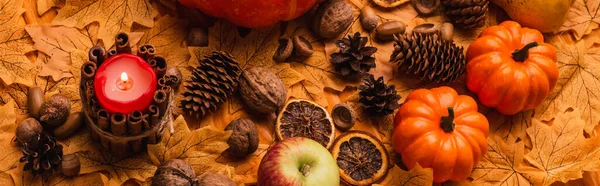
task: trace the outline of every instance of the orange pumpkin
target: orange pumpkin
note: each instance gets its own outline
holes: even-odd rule
[[[465,95],[458,95],[454,89],[445,86],[431,89],[419,89],[410,93],[405,102],[396,115],[394,123],[396,125],[392,141],[395,151],[400,154],[404,164],[410,169],[417,163],[423,167],[433,169],[434,177],[434,182],[439,183],[449,180],[458,181],[466,179],[470,174],[473,168],[487,151],[487,138],[489,130],[489,124],[485,116],[478,112],[477,104],[473,98]]]
[[[497,26],[493,26],[486,29],[479,36],[469,47],[467,51],[467,78],[466,82],[469,90],[477,94],[481,103],[487,106],[496,108],[501,114],[512,115],[524,110],[534,109],[541,104],[557,83],[559,72],[556,62],[557,58],[555,47],[544,42],[543,34],[536,30],[522,27],[515,21],[506,21]]]

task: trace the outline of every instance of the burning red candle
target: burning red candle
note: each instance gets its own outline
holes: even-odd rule
[[[138,56],[130,54],[118,54],[106,60],[98,69],[94,81],[94,89],[100,105],[110,113],[117,112],[127,114],[137,110],[144,111],[148,108],[151,103],[157,86],[156,75],[151,66]]]

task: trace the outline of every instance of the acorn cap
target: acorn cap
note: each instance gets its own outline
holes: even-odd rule
[[[356,121],[356,113],[352,107],[345,103],[337,103],[332,110],[332,118],[336,127],[342,131],[346,131],[353,127]]]
[[[294,46],[292,42],[289,38],[280,38],[279,41],[279,45],[273,57],[273,60],[277,62],[283,62],[287,60],[292,54]]]

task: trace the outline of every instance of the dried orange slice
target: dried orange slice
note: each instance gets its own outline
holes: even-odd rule
[[[365,132],[359,131],[351,131],[338,137],[332,147],[331,152],[337,163],[341,178],[347,183],[353,185],[370,185],[375,183],[385,177],[388,171],[389,162],[389,155],[381,142],[375,137]]]
[[[276,126],[276,134],[279,140],[294,137],[304,137],[309,138],[318,142],[325,147],[329,149],[331,146],[335,137],[335,127],[330,115],[325,108],[311,101],[299,99],[287,102],[278,116]]]
[[[382,7],[387,8],[397,7],[398,6],[409,1],[410,0],[373,0],[373,2]]]

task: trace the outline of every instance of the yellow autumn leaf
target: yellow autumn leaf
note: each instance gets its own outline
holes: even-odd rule
[[[74,177],[67,177],[63,175],[59,172],[49,175],[34,176],[29,172],[24,172],[20,169],[14,169],[10,175],[14,181],[14,185],[32,185],[62,185],[77,186],[81,185],[88,186],[109,186],[109,180],[103,173],[97,172],[86,174],[79,175]]]
[[[3,144],[3,149],[0,153],[0,183],[12,183],[12,179],[10,178],[9,173],[11,170],[16,169],[19,164],[19,159],[23,156],[20,150],[12,141],[15,135],[15,131],[18,125],[16,122],[17,115],[16,115],[14,103],[13,101],[9,101],[8,103],[0,107],[0,118],[3,118],[0,121],[0,144]]]
[[[574,30],[576,38],[581,38],[586,35],[590,33],[592,29],[598,28],[598,24],[600,24],[600,1],[596,0],[575,0],[572,5],[567,16],[567,20],[565,22],[557,32],[569,30]]]
[[[391,169],[387,171],[389,171],[387,175],[383,180],[376,184],[373,184],[373,186],[414,186],[433,185],[433,170],[430,168],[423,168],[417,163],[411,170],[405,171],[400,168],[396,165]]]
[[[97,147],[92,150],[82,151],[75,153],[79,156],[81,165],[80,174],[84,174],[98,172],[107,172],[110,181],[118,184],[119,185],[130,179],[145,180],[153,176],[157,168],[150,159],[147,153],[141,153],[125,158],[119,158],[113,155],[109,151],[105,150],[98,144],[100,142],[92,142]]]
[[[554,119],[549,125],[536,120],[533,121],[533,126],[527,129],[527,133],[532,142],[532,148],[530,152],[525,155],[525,160],[538,169],[534,172],[529,171],[526,174],[534,180],[539,180],[545,185],[560,181],[564,182],[575,179],[582,178],[582,173],[587,170],[594,171],[600,167],[600,142],[598,139],[586,140],[583,133],[585,125],[585,121],[581,117],[581,112],[577,109],[570,109],[563,109]]]
[[[64,6],[66,0],[37,0],[37,5],[38,15],[42,16],[45,13],[50,10],[50,9]]]
[[[185,19],[178,19],[169,15],[165,15],[157,20],[152,28],[135,29],[136,32],[145,32],[139,43],[142,44],[150,44],[154,46],[156,51],[156,56],[164,57],[167,61],[169,66],[176,66],[180,68],[188,67],[187,63],[190,59],[190,55],[185,43],[186,37],[189,29],[188,26],[189,20]]]
[[[522,173],[527,169],[523,163],[524,157],[524,145],[522,141],[517,143],[506,143],[502,139],[495,137],[488,137],[488,150],[486,154],[474,168],[470,176],[474,180],[471,182],[475,185],[489,186],[496,185],[502,186],[523,185],[521,186],[530,185],[534,185],[534,183]]]
[[[526,129],[532,126],[532,121],[535,113],[532,111],[526,111],[520,112],[514,115],[508,116],[504,115],[500,113],[495,110],[489,109],[485,107],[480,105],[480,109],[488,109],[487,112],[482,112],[487,118],[489,122],[490,128],[490,136],[496,136],[501,138],[504,140],[508,140],[511,136],[513,137],[526,138]]]
[[[19,83],[29,85],[33,83],[33,79],[27,72],[34,67],[33,63],[24,55],[27,53],[33,51],[31,39],[24,30],[24,26],[19,23],[21,16],[25,10],[22,8],[23,0],[0,0],[0,29],[0,55],[0,80],[4,82],[6,85],[10,85],[14,83]]]
[[[81,29],[94,22],[98,22],[100,27],[98,35],[98,39],[102,39],[105,46],[112,46],[114,42],[114,37],[117,33],[122,32],[129,33],[133,24],[136,23],[148,27],[152,27],[154,24],[153,18],[157,15],[157,11],[155,11],[149,0],[125,0],[115,1],[93,0],[67,0],[65,6],[58,11],[58,14],[52,22],[53,25],[60,25],[68,27],[75,27]]]
[[[196,174],[199,175],[206,172],[214,172],[222,168],[224,165],[215,161],[216,158],[229,147],[227,141],[232,131],[220,131],[208,126],[192,131],[191,132],[183,116],[179,116],[173,123],[174,131],[172,135],[167,129],[163,134],[161,143],[148,145],[148,151],[149,157],[152,163],[157,166],[170,159],[181,159],[191,164]]]

